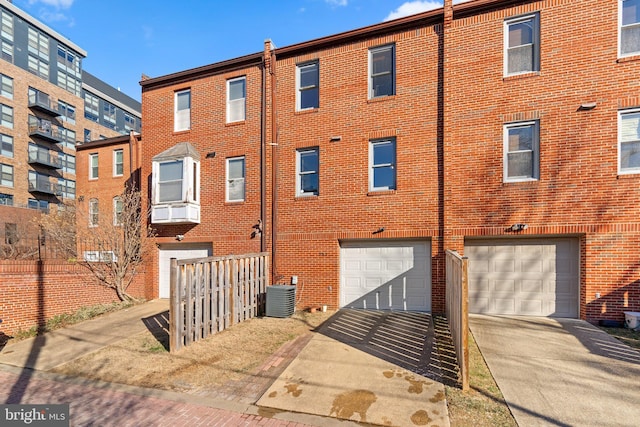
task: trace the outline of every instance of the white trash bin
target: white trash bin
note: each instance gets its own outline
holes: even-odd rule
[[[635,329],[639,327],[640,327],[640,312],[624,312],[625,316],[625,326],[630,329]]]

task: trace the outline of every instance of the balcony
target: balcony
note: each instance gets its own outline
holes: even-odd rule
[[[36,178],[29,178],[29,192],[34,193],[38,193],[50,195],[59,195],[60,191],[57,184],[53,183],[49,181],[48,177],[41,175]]]
[[[29,108],[40,111],[54,117],[60,116],[61,115],[58,110],[57,105],[52,102],[51,101],[48,94],[39,91],[35,91],[30,89],[29,98]]]
[[[58,153],[41,147],[36,147],[30,146],[28,154],[28,164],[35,164],[50,168],[57,169],[61,169],[62,165],[59,158]]]
[[[50,121],[36,118],[30,115],[29,120],[29,135],[33,137],[38,137],[53,143],[59,143],[63,141],[64,137],[56,126],[55,128]]]

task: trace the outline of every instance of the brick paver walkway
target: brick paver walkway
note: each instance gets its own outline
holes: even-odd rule
[[[243,381],[227,384],[218,390],[199,395],[190,395],[109,384],[14,368],[0,367],[0,403],[60,404],[69,403],[71,426],[116,426],[120,427],[177,426],[269,426],[304,427],[302,423],[256,415],[258,409],[252,406],[307,343],[312,335],[307,335],[284,345],[257,370],[254,375]],[[226,410],[225,403],[232,408]]]

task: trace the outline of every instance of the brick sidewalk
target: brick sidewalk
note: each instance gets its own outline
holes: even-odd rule
[[[70,417],[72,426],[130,426],[134,427],[147,426],[272,426],[305,427],[301,423],[268,418],[257,415],[210,407],[200,404],[178,401],[131,393],[99,385],[95,386],[65,381],[53,376],[49,379],[24,371],[20,373],[0,370],[0,402],[6,403],[56,404],[70,403]]]
[[[138,388],[71,378],[34,371],[4,368],[0,370],[0,403],[19,403],[46,404],[69,403],[72,426],[214,426],[270,426],[303,427],[308,425],[254,414],[260,409],[252,406],[309,341],[312,335],[308,334],[284,345],[275,353],[251,376],[244,380],[227,384],[214,391],[197,394],[183,394]],[[225,409],[222,403],[227,402],[233,409]]]

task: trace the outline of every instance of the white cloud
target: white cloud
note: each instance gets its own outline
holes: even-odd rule
[[[328,4],[338,6],[347,6],[348,2],[348,0],[325,0]]]
[[[70,8],[73,4],[74,0],[29,0],[29,4],[41,3],[50,6],[52,6],[58,9],[66,9]]]
[[[440,1],[424,1],[417,0],[413,1],[409,1],[404,3],[395,10],[390,13],[383,21],[387,21],[431,10],[442,7],[443,3]]]

